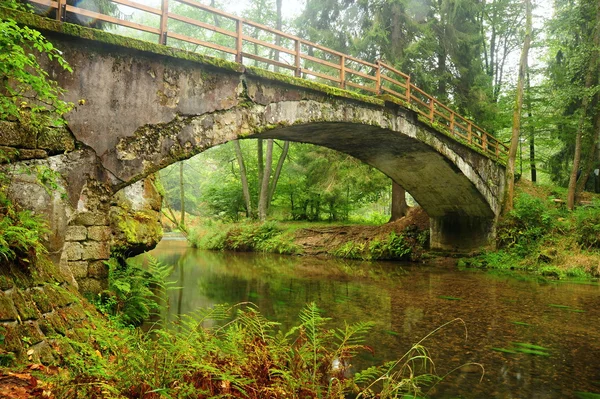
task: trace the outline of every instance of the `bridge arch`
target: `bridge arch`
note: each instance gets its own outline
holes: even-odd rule
[[[494,233],[493,226],[499,210],[498,185],[490,184],[502,178],[502,172],[492,160],[452,140],[419,121],[414,112],[396,107],[375,107],[350,101],[285,100],[264,105],[252,103],[234,107],[227,110],[178,120],[170,125],[145,126],[134,135],[121,139],[105,157],[105,165],[119,181],[115,189],[140,179],[170,164],[231,140],[247,138],[270,138],[315,144],[346,153],[378,169],[405,188],[427,212],[432,222],[432,247],[447,250],[466,250],[487,245]]]

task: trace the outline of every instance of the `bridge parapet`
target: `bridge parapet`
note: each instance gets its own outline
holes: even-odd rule
[[[120,13],[115,17],[93,10],[67,4],[67,0],[29,0],[47,14],[53,14],[58,21],[66,21],[68,16],[74,16],[83,22],[100,21],[132,29],[140,33],[154,35],[159,44],[174,47],[195,46],[194,51],[231,60],[242,65],[248,61],[263,65],[277,72],[324,83],[344,89],[375,96],[384,95],[393,101],[416,111],[426,121],[455,139],[482,152],[488,157],[505,162],[508,152],[507,146],[470,120],[460,115],[453,110],[413,84],[410,75],[400,71],[382,61],[370,62],[351,56],[276,29],[222,11],[192,0],[162,0],[160,9],[128,0],[111,0],[115,4],[124,5],[144,14],[158,17],[158,23],[153,26],[132,21],[131,15]],[[189,16],[200,12],[203,19],[181,15],[181,7],[186,7]],[[196,33],[191,37],[189,27]]]

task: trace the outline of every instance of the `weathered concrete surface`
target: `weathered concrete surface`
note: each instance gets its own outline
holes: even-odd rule
[[[114,193],[176,161],[190,157],[209,148],[238,138],[261,137],[313,143],[348,153],[381,170],[411,193],[432,219],[432,247],[447,250],[468,250],[491,244],[503,191],[504,167],[473,149],[451,139],[446,134],[419,121],[416,112],[391,103],[316,85],[310,82],[242,67],[224,62],[219,63],[173,50],[167,56],[164,48],[78,27],[45,22],[40,25],[76,71],[70,75],[49,64],[47,69],[67,91],[67,100],[81,104],[66,117],[70,129],[77,142],[97,155],[98,174],[88,176]],[[75,32],[78,38],[56,32]]]

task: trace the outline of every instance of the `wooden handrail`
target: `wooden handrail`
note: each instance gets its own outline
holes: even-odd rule
[[[457,139],[464,140],[483,151],[490,157],[506,160],[509,148],[499,140],[413,84],[410,76],[381,61],[373,63],[340,52],[250,20],[244,19],[192,0],[162,0],[160,9],[155,8],[139,3],[134,0],[110,0],[114,3],[134,8],[160,17],[160,23],[158,28],[128,21],[93,11],[67,5],[65,0],[29,0],[30,2],[57,10],[55,18],[64,22],[66,13],[76,14],[150,33],[158,34],[160,44],[167,45],[168,38],[173,38],[232,55],[237,63],[243,63],[245,58],[264,63],[271,66],[282,67],[297,77],[310,76],[336,83],[341,88],[350,88],[376,95],[386,93],[400,99],[431,123],[449,131],[450,135]],[[169,20],[185,23],[232,38],[235,43],[233,47],[168,31]],[[235,23],[234,31],[225,27],[198,20],[169,11],[169,4],[178,3],[201,10],[212,15],[226,18]],[[292,42],[293,49],[281,44],[277,45],[264,40],[244,33],[244,27],[250,27]],[[269,49],[274,54],[286,53],[290,64],[286,64],[280,60],[244,51],[244,43],[249,43]],[[318,65],[329,68],[333,74],[323,73],[323,68],[313,68]],[[304,46],[308,47],[308,52],[301,51]],[[368,68],[366,73],[359,69]]]

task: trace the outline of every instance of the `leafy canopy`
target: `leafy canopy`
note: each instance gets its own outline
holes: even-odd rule
[[[60,51],[47,41],[41,33],[28,27],[19,25],[12,19],[0,19],[0,119],[9,120],[25,121],[29,119],[35,124],[43,123],[52,124],[63,123],[62,115],[72,109],[72,104],[64,101],[60,97],[64,92],[42,67],[37,55],[46,56],[51,61],[55,61],[65,70],[72,72],[71,68],[62,56]],[[15,9],[23,10],[23,6],[18,4],[13,0],[9,0],[5,6]]]

